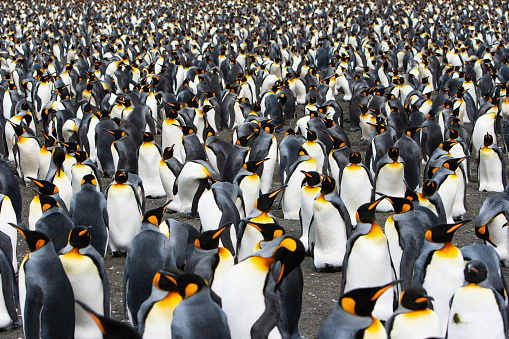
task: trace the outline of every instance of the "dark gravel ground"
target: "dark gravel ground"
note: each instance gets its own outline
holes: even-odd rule
[[[304,277],[304,284],[302,310],[300,322],[300,334],[307,338],[314,338],[323,322],[329,317],[339,296],[341,277],[341,272],[331,273],[316,273],[310,257],[306,257],[301,265]],[[112,257],[109,252],[105,259],[105,266],[111,286],[111,293],[110,298],[111,302],[112,318],[124,321],[128,321],[122,312],[122,281],[125,257]],[[474,160],[472,162],[472,181],[467,186],[467,212],[464,218],[475,219],[484,200],[495,193],[479,192],[476,176],[477,170]],[[474,243],[482,243],[475,237],[473,222],[461,228],[455,233],[454,244],[459,247],[465,246]],[[274,209],[271,213],[276,216],[279,222],[291,235],[300,236],[300,226],[298,220],[284,220],[282,210]],[[28,224],[28,205],[34,195],[33,191],[25,186],[18,177],[23,199],[23,221]],[[364,155],[367,147],[360,142],[360,132],[349,133],[349,124],[348,119],[345,125],[353,149],[359,151]],[[165,214],[166,218],[173,218],[199,227],[199,219],[190,219],[186,216],[181,214]],[[22,238],[18,237],[18,262],[21,262],[28,251],[26,244]],[[23,338],[22,328],[13,331],[0,333],[0,338]],[[147,199],[146,210],[162,205],[166,199]],[[217,134],[223,139],[231,141],[232,131],[224,131]],[[377,222],[383,227],[385,220],[390,214],[379,213]],[[344,103],[338,99],[344,110],[346,120],[349,116],[348,111],[348,103]],[[273,183],[273,188],[279,188],[279,178],[276,170]],[[509,268],[503,268],[503,273],[507,280],[509,276]],[[103,187],[107,187],[110,179],[102,179]],[[303,107],[300,106],[297,113],[299,118],[303,113]],[[278,141],[282,140],[283,134],[278,135]],[[472,128],[468,124],[467,129]]]

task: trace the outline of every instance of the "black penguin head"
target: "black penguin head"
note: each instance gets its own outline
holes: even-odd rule
[[[355,151],[351,153],[348,158],[349,163],[354,164],[358,164],[362,162],[362,157],[360,153],[356,151]]]
[[[249,139],[253,135],[255,134],[252,134],[248,136],[243,136],[238,138],[236,142],[237,145],[243,147],[247,147]]]
[[[478,227],[476,225],[475,229],[475,233],[478,238],[485,241],[486,242],[490,243],[492,246],[497,247],[497,246],[493,241],[491,238],[487,225],[483,225]],[[504,227],[508,225],[506,224],[502,226]]]
[[[305,171],[301,171],[305,176],[303,180],[302,179],[301,187],[305,184],[309,185],[307,186],[313,187],[319,185],[322,179],[321,175],[318,172],[314,171],[308,171],[310,172]]]
[[[401,281],[397,280],[378,287],[360,288],[352,290],[346,293],[340,298],[339,303],[342,309],[346,312],[356,316],[366,317],[370,317],[373,310],[375,306],[377,300],[382,294],[388,290],[394,285],[395,285]]]
[[[454,172],[455,172],[458,167],[459,167],[460,163],[466,159],[467,158],[463,157],[461,158],[452,158],[445,161],[442,165],[442,167],[446,168]]]
[[[464,269],[464,277],[465,281],[469,283],[478,284],[487,279],[488,275],[488,270],[486,266],[482,261],[476,260],[472,260],[467,262]]]
[[[59,205],[57,201],[52,197],[48,195],[44,194],[39,194],[39,199],[41,207],[41,209],[43,213],[51,208],[55,207],[59,207]]]
[[[26,131],[24,127],[20,125],[16,124],[13,122],[9,120],[6,120],[10,123],[14,130],[16,135],[19,136],[23,135],[25,132]]]
[[[281,262],[281,269],[278,277],[276,283],[276,290],[280,284],[285,277],[295,268],[299,266],[304,259],[305,255],[305,250],[304,246],[300,240],[291,236],[282,236],[275,239],[274,241],[279,241],[278,245],[275,249],[272,254],[273,258],[280,262]]]
[[[205,250],[210,250],[217,249],[219,245],[220,235],[232,224],[227,224],[220,228],[215,230],[211,230],[203,232],[197,237],[194,243],[195,247]]]
[[[471,221],[471,219],[467,219],[460,221],[453,224],[440,224],[432,226],[425,234],[425,238],[429,241],[435,243],[442,243],[451,242],[453,238],[454,232],[461,226]]]
[[[90,227],[88,226],[75,226],[70,232],[68,241],[71,246],[78,249],[84,248],[90,245],[91,240]]]
[[[85,161],[88,157],[87,153],[84,151],[78,150],[71,153],[71,157],[72,156],[76,159],[77,163],[81,163]]]
[[[150,210],[145,213],[142,220],[143,223],[149,223],[157,227],[161,224],[162,220],[165,210],[168,205],[172,200],[169,200],[163,205],[157,208],[153,209]]]
[[[97,187],[97,182],[96,177],[92,174],[88,174],[84,176],[81,181],[81,186],[86,185],[84,184],[89,184],[93,185]]]
[[[207,283],[201,276],[191,273],[183,273],[177,277],[177,286],[179,294],[181,295],[183,299],[187,299],[187,298],[191,297],[205,287],[209,285]]]
[[[186,126],[174,125],[177,127],[182,130],[183,136],[187,136],[193,134],[194,132],[193,128]]]
[[[48,135],[43,132],[42,133],[44,137],[44,147],[48,148],[53,147],[57,145],[56,139],[52,136]]]
[[[121,139],[126,136],[126,133],[124,131],[117,129],[115,130],[106,130],[106,132],[111,133],[109,134],[113,135],[115,141],[117,141]]]
[[[26,177],[29,179],[36,185],[39,192],[40,193],[46,195],[53,195],[59,193],[59,189],[56,185],[49,181],[36,179],[31,177]]]
[[[484,145],[485,147],[489,147],[489,146],[493,145],[494,140],[492,135],[487,132],[485,136],[484,134]]]
[[[459,132],[457,130],[453,129],[449,129],[449,140],[453,141],[456,140],[459,136]]]
[[[37,231],[33,231],[23,227],[20,227],[12,223],[8,223],[13,227],[19,232],[26,241],[30,252],[34,252],[41,248],[48,243],[51,242],[50,238],[45,234],[41,232]]]
[[[123,184],[127,182],[128,178],[128,172],[124,170],[117,170],[117,171],[115,174],[114,179],[116,183]]]
[[[381,201],[385,199],[385,195],[372,202],[366,203],[362,205],[357,209],[356,214],[356,221],[360,223],[371,224],[375,222],[375,217],[376,207]]]
[[[248,224],[249,224],[249,226],[253,227],[257,230],[262,234],[264,240],[262,241],[271,241],[279,237],[284,235],[286,233],[283,227],[276,223],[261,223],[255,222],[251,220],[245,219],[241,220]]]
[[[284,137],[291,135],[295,136],[295,131],[291,128],[290,128],[285,132]]]
[[[423,195],[426,197],[433,195],[437,190],[438,189],[438,185],[436,181],[431,179],[426,179],[423,184],[422,191]]]
[[[277,190],[269,193],[264,194],[259,197],[255,203],[255,207],[259,210],[263,212],[269,213],[273,203],[279,192],[280,192],[287,186],[283,186]]]
[[[153,281],[153,285],[157,288],[162,291],[174,292],[178,292],[177,284],[177,280],[176,280],[179,275],[183,273],[181,270],[174,268],[166,268],[159,271],[154,275]]]
[[[267,133],[272,134],[273,134],[275,129],[275,125],[274,125],[270,123],[274,120],[272,119],[271,119],[267,121],[262,123],[261,125],[261,129],[266,131]]]
[[[428,308],[430,300],[434,300],[433,297],[427,295],[426,291],[423,287],[417,286],[412,286],[407,289],[401,293],[400,300],[400,304],[407,309],[412,310],[424,310]]]
[[[162,159],[165,161],[170,159],[173,158],[174,154],[174,145],[173,145],[165,148],[163,152]]]
[[[391,147],[390,149],[389,147],[388,153],[389,157],[393,162],[397,162],[399,157],[400,153],[399,149],[396,147]]]
[[[347,144],[341,138],[333,137],[333,136],[329,134],[330,139],[331,139],[333,144],[333,148],[334,150],[341,149],[347,146]]]
[[[307,139],[308,141],[312,141],[316,140],[318,136],[317,137],[317,133],[309,129],[305,129],[307,130]]]
[[[409,136],[410,138],[414,138],[413,137],[417,132],[423,128],[424,127],[412,127],[414,128],[409,128],[405,130],[405,134]]]
[[[447,140],[440,144],[440,146],[444,151],[449,152],[453,146],[457,144],[458,142],[451,140]]]
[[[57,142],[62,146],[64,146],[67,153],[72,153],[80,149],[80,147],[76,142],[72,142],[68,141],[70,142]]]
[[[152,133],[148,132],[143,132],[143,142],[153,142],[155,139],[154,135]]]
[[[413,209],[413,205],[411,201],[405,198],[388,196],[384,198],[390,202],[393,207],[396,214],[403,213],[407,212]]]
[[[268,158],[266,158],[262,160],[251,160],[246,162],[243,167],[248,171],[254,173],[255,173],[260,165],[264,162],[270,159]]]
[[[321,194],[325,196],[326,195],[331,193],[335,191],[336,187],[336,184],[335,179],[329,176],[324,176],[322,180],[321,190]]]

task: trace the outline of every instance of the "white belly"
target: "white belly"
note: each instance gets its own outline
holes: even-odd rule
[[[404,168],[403,164],[399,163],[397,164],[389,164],[382,167],[379,172],[377,178],[375,188],[375,192],[377,192],[391,196],[398,197],[404,197],[405,192],[404,177]],[[393,210],[392,206],[387,200],[383,200],[377,205],[376,210],[378,212],[388,212]],[[380,197],[377,193],[375,199]]]
[[[300,164],[295,170],[289,179],[287,183],[288,186],[285,189],[283,195],[283,210],[285,219],[299,219],[299,212],[301,205],[301,184],[305,176],[301,171],[316,171],[317,167],[317,163],[314,161],[305,161]]]
[[[39,164],[39,159],[38,157],[40,148],[37,142],[34,138],[18,138],[18,151],[20,155],[19,169],[23,175],[23,178],[26,184],[32,182],[27,178],[28,176],[36,178],[38,174]]]
[[[503,192],[505,188],[504,189],[502,174],[502,164],[496,152],[489,150],[481,149],[479,156],[480,156],[478,173],[479,185],[479,191]]]
[[[442,331],[440,326],[440,322],[436,314],[431,310],[424,310],[420,311],[416,311],[399,315],[394,319],[393,328],[390,333],[390,339],[424,339],[432,337],[442,337]]]
[[[145,192],[145,196],[149,196],[155,198],[161,197],[165,195],[165,191],[163,187],[159,173],[159,168],[155,165],[160,163],[161,156],[156,146],[151,143],[145,143],[140,146],[140,152],[138,158],[138,174],[143,182]]]
[[[64,171],[61,171],[55,175],[52,182],[58,187],[59,191],[59,195],[60,197],[66,205],[68,207],[70,206],[70,202],[73,194],[71,181]]]
[[[12,205],[10,198],[7,196],[5,196],[2,202],[0,214],[0,231],[10,237],[12,248],[12,253],[13,257],[12,264],[15,272],[17,272],[17,244],[17,233],[16,229],[9,225],[9,223],[17,224],[16,214]]]
[[[367,172],[362,167],[356,166],[348,166],[343,170],[342,179],[340,186],[340,196],[348,211],[353,225],[357,224],[356,223],[355,215],[358,208],[363,204],[371,201],[372,187]]]
[[[315,188],[304,186],[301,193],[301,203],[300,218],[302,234],[300,240],[303,244],[307,252],[309,248],[309,241],[308,239],[309,235],[309,231],[311,220],[313,216],[313,205],[315,197],[320,193],[320,187]]]
[[[261,190],[262,194],[268,193],[271,188],[274,171],[278,156],[278,148],[276,140],[274,136],[267,156],[268,160],[263,163],[263,170],[261,176]]]
[[[219,225],[222,216],[222,212],[218,207],[213,194],[212,190],[207,190],[209,191],[203,193],[198,203],[198,212],[200,219],[203,231],[213,230],[217,229],[223,225]]]
[[[244,177],[239,186],[242,191],[245,209],[247,216],[253,210],[255,203],[258,198],[260,194],[261,182],[260,178],[255,173],[255,175]]]
[[[487,225],[490,236],[492,241],[498,246],[494,248],[506,266],[509,264],[509,228],[503,227],[507,220],[503,213],[501,213],[491,220]],[[487,243],[488,245],[493,247],[491,244]]]
[[[136,234],[138,234],[141,228],[141,221],[142,217],[135,198],[134,193],[131,187],[127,185],[120,185],[116,187],[113,186],[109,189],[107,199],[107,208],[109,216],[109,234],[110,238],[109,241],[112,251],[126,251],[129,244]]]

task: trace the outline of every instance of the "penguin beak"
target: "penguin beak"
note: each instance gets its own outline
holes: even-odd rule
[[[396,280],[394,281],[389,283],[383,286],[375,293],[371,299],[371,301],[375,301],[376,300],[385,292],[393,286],[403,281],[404,280]]]
[[[21,228],[15,224],[13,223],[9,223],[9,225],[13,227],[21,234],[24,239],[26,239],[26,236],[22,228]]]
[[[226,224],[228,225],[225,225],[216,232],[212,237],[212,239],[215,239],[221,235],[231,224]]]
[[[434,300],[435,299],[431,296],[426,296],[428,295],[424,296],[415,300],[416,303],[424,303],[430,300]]]
[[[448,229],[447,233],[451,233],[458,229],[461,226],[471,221],[471,219],[466,219],[464,220],[460,222],[459,222]]]

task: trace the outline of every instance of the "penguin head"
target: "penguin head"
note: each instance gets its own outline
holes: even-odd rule
[[[154,135],[152,133],[148,132],[143,132],[143,142],[153,142],[155,139]]]
[[[34,252],[41,248],[46,244],[51,242],[51,239],[45,234],[41,232],[37,231],[33,231],[23,227],[20,227],[12,223],[8,223],[13,227],[19,232],[26,241],[30,252]]]
[[[411,138],[413,138],[413,137],[417,132],[423,128],[424,127],[412,127],[414,128],[409,128],[404,131],[405,134]]]
[[[437,190],[438,189],[438,185],[436,181],[431,179],[426,179],[423,184],[422,191],[423,195],[426,197],[433,195]]]
[[[492,135],[487,132],[484,136],[484,145],[485,147],[489,147],[489,146],[493,145],[494,140]]]
[[[206,126],[203,133],[203,136],[205,140],[210,137],[215,135],[215,132],[213,128],[209,125],[207,121],[205,121]]]
[[[180,269],[172,268],[169,267],[164,269],[157,272],[154,276],[153,281],[153,285],[158,289],[162,291],[174,292],[178,292],[177,284],[177,280],[176,280],[179,275],[183,273]]]
[[[59,189],[56,185],[49,181],[36,179],[31,177],[26,177],[29,179],[36,185],[39,193],[46,195],[53,195],[59,193]]]
[[[53,137],[42,132],[42,133],[44,137],[44,147],[48,148],[53,147],[57,145],[56,139]]]
[[[285,133],[283,138],[285,138],[287,136],[291,135],[295,136],[296,135],[295,131],[291,128],[289,128]]]
[[[124,170],[117,170],[114,177],[114,181],[117,183],[122,184],[126,183],[128,180],[128,172]]]
[[[348,292],[343,295],[338,302],[344,311],[353,315],[363,317],[369,317],[374,309],[377,299],[385,292],[395,285],[401,281],[397,280],[381,286],[355,289]]]
[[[62,142],[58,141],[58,143],[62,146],[64,146],[67,153],[71,153],[76,151],[80,149],[80,146],[75,142]]]
[[[375,217],[376,207],[381,201],[385,199],[385,195],[372,202],[366,203],[362,205],[357,209],[356,214],[356,220],[358,223],[371,224],[375,222]]]
[[[446,168],[454,172],[455,172],[458,167],[459,167],[460,163],[466,159],[467,158],[463,157],[461,158],[452,158],[445,161],[442,165],[442,167]]]
[[[303,184],[306,184],[311,187],[313,187],[319,185],[322,179],[321,175],[318,172],[314,171],[301,171],[305,176],[303,180],[302,179],[301,187],[305,185]]]
[[[386,196],[385,199],[393,206],[395,214],[403,213],[407,212],[413,209],[413,205],[411,201],[405,198],[397,197]]]
[[[276,126],[270,123],[274,120],[272,119],[269,120],[264,122],[260,125],[261,129],[266,131],[267,133],[272,134],[273,134]]]
[[[341,149],[347,146],[347,144],[340,138],[335,137],[329,134],[328,134],[330,139],[332,140],[333,146],[333,150],[336,150]]]
[[[76,159],[77,163],[81,163],[85,161],[88,157],[87,153],[85,151],[77,150],[69,154],[72,156]]]
[[[320,191],[323,196],[327,195],[335,191],[336,187],[336,184],[335,179],[329,176],[324,176],[322,180],[321,189],[321,191]]]
[[[362,162],[362,157],[360,153],[356,151],[355,151],[351,153],[348,158],[349,163],[354,164],[358,164]]]
[[[449,129],[449,140],[452,141],[453,141],[459,137],[459,133],[458,131],[453,129]]]
[[[405,308],[411,310],[424,310],[428,308],[430,300],[434,300],[433,297],[427,295],[426,291],[423,287],[417,286],[412,286],[407,289],[401,293],[400,300],[400,304]]]
[[[244,169],[245,169],[250,172],[255,173],[260,165],[264,162],[270,159],[268,158],[266,158],[262,160],[252,160],[248,161],[243,165]]]
[[[464,277],[465,281],[469,283],[478,284],[487,279],[488,275],[488,270],[486,266],[482,261],[476,260],[472,260],[467,262],[464,269]]]
[[[280,272],[278,277],[276,281],[276,289],[278,288],[284,278],[295,268],[299,266],[304,259],[305,255],[305,250],[304,246],[300,240],[291,236],[284,235],[273,240],[277,246],[272,253],[272,257],[277,261],[281,263],[280,268]]]
[[[19,125],[9,120],[6,120],[10,123],[14,130],[16,135],[19,136],[23,135],[25,132],[26,131],[24,127],[19,124]]]
[[[170,159],[173,158],[174,154],[174,145],[173,145],[165,148],[163,152],[162,159],[165,161]]]
[[[174,125],[178,128],[182,130],[183,136],[187,136],[193,134],[194,132],[193,128],[186,126]]]
[[[279,192],[280,192],[287,186],[284,186],[272,192],[267,193],[262,195],[257,199],[255,203],[255,207],[259,210],[263,212],[269,213],[273,203],[275,199]]]
[[[90,226],[76,226],[70,231],[68,241],[70,245],[74,248],[80,249],[89,246],[91,241]]]
[[[317,137],[317,133],[307,128],[306,127],[307,135],[307,139],[308,141],[312,141],[316,140],[318,136]]]
[[[153,209],[150,210],[145,213],[142,220],[143,223],[148,223],[153,225],[157,227],[161,224],[162,220],[165,210],[168,205],[172,200],[170,199],[163,205],[157,208]]]
[[[105,131],[110,134],[113,135],[115,141],[117,141],[121,139],[126,136],[126,133],[123,131],[119,129],[113,130],[106,129]]]
[[[450,151],[452,147],[458,143],[457,141],[450,140],[446,140],[448,141],[445,141],[438,146],[441,148],[445,151],[448,152]]]
[[[393,162],[397,162],[399,158],[400,152],[398,148],[396,147],[390,147],[387,153],[389,157]]]
[[[52,197],[48,195],[44,194],[39,194],[39,199],[41,207],[41,209],[43,213],[51,208],[55,207],[59,207],[59,205],[57,201]]]
[[[182,298],[186,299],[193,296],[203,288],[208,286],[207,282],[203,278],[198,275],[191,273],[183,273],[177,277],[176,282],[177,280],[177,285],[178,291]]]
[[[276,223],[259,223],[248,219],[244,219],[240,221],[242,221],[249,225],[249,226],[253,227],[261,233],[263,237],[263,241],[271,241],[279,237],[284,235],[286,233],[283,227]]]
[[[451,242],[455,231],[461,226],[471,221],[471,219],[465,219],[452,224],[440,224],[432,226],[425,234],[425,238],[429,241],[435,243],[442,243]]]
[[[484,225],[480,226],[476,226],[475,229],[475,233],[478,238],[485,241],[486,242],[490,243],[492,246],[497,247],[497,246],[493,241],[491,238],[487,225]],[[505,224],[501,227],[503,227],[507,226],[507,224]]]
[[[92,174],[86,174],[82,179],[80,185],[82,186],[86,184],[90,184],[97,187],[97,182],[96,177]]]
[[[231,226],[231,224],[227,224],[216,230],[211,230],[203,232],[197,237],[194,243],[195,247],[205,250],[210,250],[217,249],[219,245],[220,236],[227,228]]]

